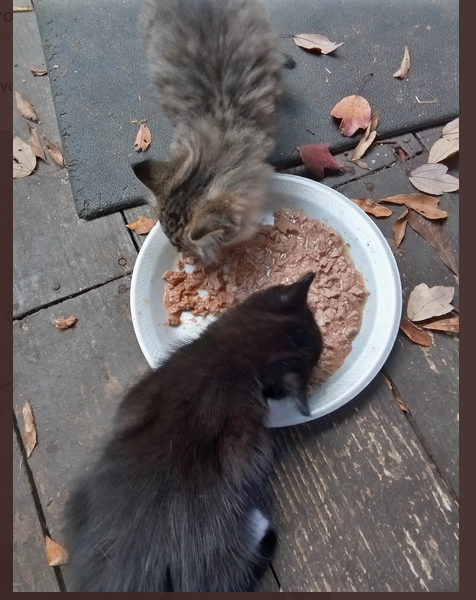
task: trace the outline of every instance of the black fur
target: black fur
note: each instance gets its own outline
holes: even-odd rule
[[[235,592],[252,591],[269,563],[276,543],[276,534],[265,518],[266,486],[272,459],[272,450],[264,422],[267,412],[266,396],[270,394],[277,399],[290,395],[298,397],[301,408],[307,409],[305,392],[311,370],[319,359],[322,343],[320,333],[306,302],[307,292],[315,274],[309,274],[290,286],[276,286],[254,294],[240,304],[226,312],[206,329],[199,338],[179,348],[155,371],[147,375],[129,391],[119,408],[111,437],[98,460],[76,485],[67,507],[67,547],[69,551],[73,591],[123,592]],[[260,532],[255,527],[257,510],[262,514]]]

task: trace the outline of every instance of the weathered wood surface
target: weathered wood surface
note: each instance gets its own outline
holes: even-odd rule
[[[75,211],[66,169],[58,170],[57,166],[39,161],[38,172],[14,182],[14,314],[18,316],[71,295],[131,272],[136,253],[120,213],[89,222],[78,219]],[[33,77],[29,67],[44,67],[44,61],[34,12],[14,15],[14,64],[13,75],[14,89],[33,104],[40,120],[36,125],[40,138],[43,134],[59,146],[60,142],[48,77]],[[18,135],[25,141],[29,140],[28,122],[14,109],[14,136]],[[117,263],[120,259],[125,259],[125,265]],[[58,65],[65,70],[68,66]]]
[[[54,571],[47,563],[45,553],[45,546],[43,533],[39,522],[23,460],[18,444],[15,432],[13,432],[13,554],[14,558],[13,569],[13,592],[56,592],[60,591]]]
[[[418,429],[435,461],[457,495],[458,493],[459,431],[459,337],[432,331],[433,345],[427,348],[415,345],[401,331],[385,368],[408,407]],[[458,279],[441,260],[434,249],[409,226],[396,258],[401,276],[403,292],[403,313],[405,314],[409,295],[416,285],[424,282],[429,286],[442,285],[455,287],[454,307],[459,307],[459,290]],[[407,172],[426,162],[428,156],[426,152],[411,161],[411,166],[404,163],[368,176],[344,186],[338,190],[348,197],[368,197],[375,200],[402,193],[413,193],[417,192],[409,181]],[[441,195],[440,206],[449,213],[443,228],[454,255],[458,259],[459,241],[459,197],[456,193]],[[392,227],[395,220],[404,210],[403,206],[388,205],[395,213],[387,219],[373,219],[387,238],[393,239]],[[458,174],[454,168],[451,173]]]
[[[273,481],[275,495],[274,522],[280,537],[278,554],[273,564],[284,591],[303,592],[325,591],[340,592],[358,592],[390,591],[397,592],[458,591],[458,558],[457,507],[448,493],[410,425],[380,376],[357,398],[334,414],[307,425],[274,431],[280,458]]]

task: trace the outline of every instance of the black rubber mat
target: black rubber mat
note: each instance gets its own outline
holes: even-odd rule
[[[457,0],[268,0],[281,36],[282,51],[295,59],[296,67],[285,72],[286,94],[281,110],[276,150],[270,159],[274,165],[288,157],[296,145],[318,142],[331,143],[331,151],[341,151],[356,145],[359,133],[351,139],[342,136],[329,111],[342,97],[360,92],[380,114],[379,136],[383,137],[448,121],[458,115],[459,5]],[[141,0],[34,0],[65,154],[77,210],[80,217],[90,219],[143,203],[143,189],[129,166],[140,158],[133,148],[138,125],[131,122],[146,119],[153,137],[151,148],[142,156],[165,158],[170,138],[170,126],[154,100],[148,82],[142,49],[137,39],[137,16]],[[332,42],[345,42],[332,55],[318,56],[297,48],[289,34],[324,32]],[[402,59],[405,44],[410,48],[411,70],[407,81],[392,78]]]

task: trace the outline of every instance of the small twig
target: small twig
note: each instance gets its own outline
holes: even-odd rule
[[[432,104],[439,103],[439,100],[434,99],[436,100],[421,101],[416,95],[415,97],[416,99],[419,104]]]
[[[370,73],[366,75],[362,81],[362,82],[359,87],[357,92],[356,95],[361,95],[362,90],[365,84],[369,81],[372,76],[373,78],[373,73]]]
[[[13,13],[30,12],[34,9],[33,8],[32,6],[27,6],[23,7],[13,6]]]
[[[393,144],[400,143],[396,140],[385,140],[383,141],[378,141],[374,143],[381,145],[382,144]]]
[[[306,128],[306,131],[314,136],[315,136],[315,133]]]

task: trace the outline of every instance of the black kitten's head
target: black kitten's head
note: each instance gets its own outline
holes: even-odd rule
[[[307,401],[307,389],[311,372],[317,362],[322,350],[322,338],[314,317],[307,304],[308,292],[316,273],[308,273],[292,284],[273,286],[250,296],[235,309],[243,335],[249,340],[250,352],[254,362],[257,366],[264,396],[278,400],[289,396],[295,398],[301,413],[309,417],[310,413]]]

